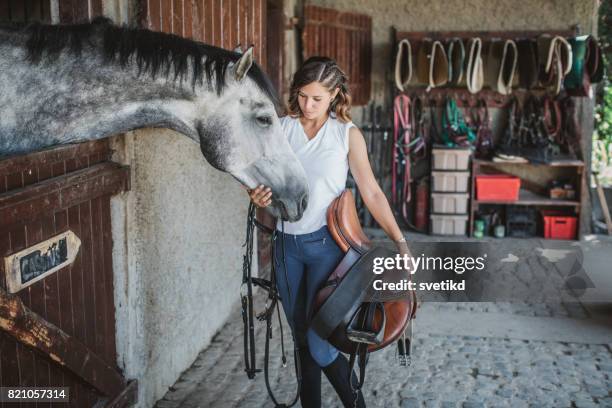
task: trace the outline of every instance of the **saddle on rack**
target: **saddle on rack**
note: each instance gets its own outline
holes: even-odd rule
[[[405,291],[377,293],[372,287],[372,282],[382,276],[373,273],[373,259],[377,257],[395,257],[396,252],[380,246],[372,246],[359,224],[354,198],[350,190],[346,190],[333,201],[327,211],[328,229],[339,246],[346,254],[339,264],[316,294],[313,302],[311,326],[322,338],[326,339],[340,351],[354,355],[360,344],[365,344],[368,352],[378,350],[397,340],[404,332],[409,322],[415,315],[417,303],[414,292]],[[393,281],[410,278],[406,270],[390,270],[389,275]]]

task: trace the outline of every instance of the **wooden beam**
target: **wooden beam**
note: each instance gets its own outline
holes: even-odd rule
[[[396,43],[403,39],[414,40],[420,40],[424,38],[430,38],[434,40],[442,39],[444,40],[449,38],[458,37],[464,38],[479,37],[483,38],[483,40],[491,38],[509,39],[522,38],[535,38],[540,35],[545,34],[567,37],[572,37],[576,35],[575,29],[560,29],[558,30],[519,30],[497,31],[399,31],[395,30],[395,39]]]
[[[61,366],[67,368],[77,376],[105,395],[113,398],[121,393],[126,388],[126,383],[121,374],[83,344],[54,325],[46,321],[41,317],[24,306],[20,298],[16,295],[8,294],[5,290],[0,288],[0,328],[18,341],[39,351]]]
[[[593,175],[600,204],[606,223],[608,235],[612,235],[612,221],[604,192],[599,180],[598,174],[593,171]]]
[[[101,154],[110,157],[111,153],[108,139],[102,139],[100,140],[90,141],[77,144],[70,144],[54,147],[40,151],[17,156],[5,157],[0,157],[0,175],[6,175],[17,172],[23,171],[24,169],[38,167],[52,164],[76,158],[83,155],[90,155]]]
[[[130,189],[129,167],[110,162],[104,162],[69,174],[52,178],[23,188],[10,191],[0,194],[0,227],[26,221],[31,222],[37,218],[104,195],[113,195]]]

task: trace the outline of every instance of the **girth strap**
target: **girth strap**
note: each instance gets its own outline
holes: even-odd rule
[[[445,85],[448,81],[448,59],[444,47],[440,41],[436,41],[426,38],[421,41],[417,55],[417,63],[416,68],[417,72],[417,76],[419,83],[426,84],[426,91],[429,91],[433,88]]]
[[[484,81],[483,61],[481,56],[482,48],[482,40],[478,37],[473,37],[468,42],[468,58],[466,76],[467,87],[470,93],[477,93],[482,89]]]
[[[460,83],[464,75],[465,47],[462,38],[451,38],[448,43],[447,49],[448,65],[449,71],[448,75],[449,79],[449,85],[454,86]]]
[[[395,62],[395,83],[397,87],[401,92],[405,91],[412,78],[413,71],[412,60],[412,48],[410,42],[406,39],[404,39],[399,42]]]
[[[537,38],[538,56],[540,68],[539,76],[541,85],[555,95],[559,95],[564,77],[570,72],[572,65],[572,50],[570,45],[566,39],[560,36],[552,36],[544,34]]]

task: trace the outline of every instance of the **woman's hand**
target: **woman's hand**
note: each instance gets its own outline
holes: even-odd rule
[[[263,185],[260,185],[254,189],[246,189],[249,195],[251,200],[255,205],[256,207],[260,208],[264,208],[271,204],[272,200],[271,199],[272,193],[270,188]]]

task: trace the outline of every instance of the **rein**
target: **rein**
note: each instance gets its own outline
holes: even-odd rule
[[[297,390],[294,399],[289,403],[279,403],[272,390],[269,379],[269,343],[272,336],[272,319],[276,308],[280,330],[282,359],[282,364],[285,368],[287,360],[285,355],[283,327],[280,314],[279,303],[280,297],[276,285],[276,260],[274,248],[274,243],[278,237],[277,229],[270,229],[255,219],[255,206],[251,201],[248,211],[245,243],[243,245],[245,252],[243,259],[243,269],[242,288],[246,287],[246,293],[241,292],[241,301],[244,330],[244,348],[245,370],[249,379],[254,379],[257,372],[263,371],[256,367],[255,332],[255,319],[266,322],[266,333],[264,361],[264,377],[267,390],[269,395],[276,407],[284,408],[294,406],[299,398],[301,387],[301,375],[300,362],[298,354],[299,348],[292,332],[292,337],[294,345],[294,358],[297,381]],[[255,227],[267,233],[272,235],[271,258],[271,275],[270,279],[257,278],[252,276],[252,270],[253,240]],[[268,293],[265,311],[255,315],[253,303],[253,285],[258,286]],[[281,238],[281,245],[283,256],[283,262],[285,262],[285,256],[284,239]],[[282,235],[284,235],[284,224],[281,220]],[[287,274],[287,269],[285,264],[285,274]],[[291,296],[289,289],[287,296]]]

